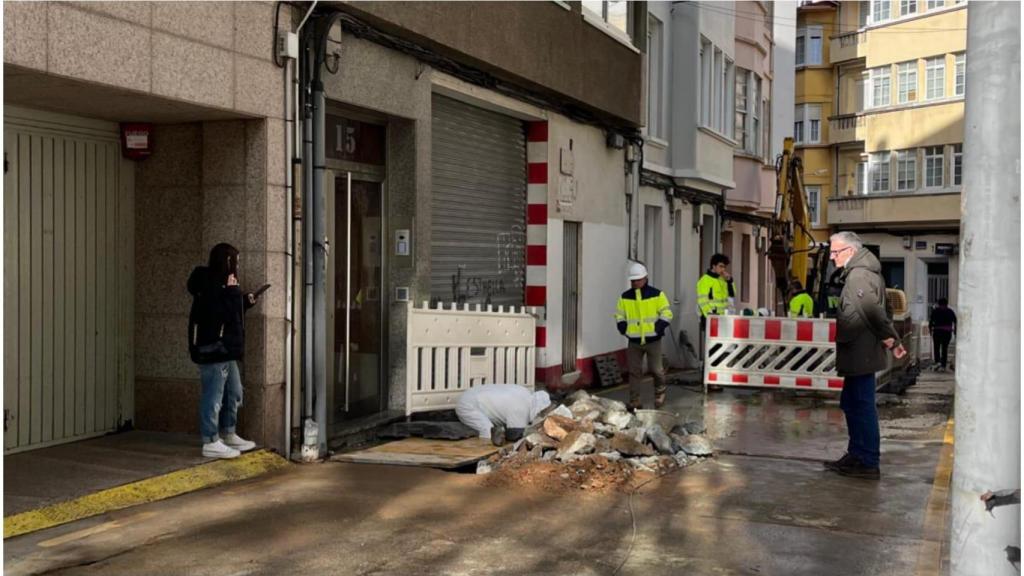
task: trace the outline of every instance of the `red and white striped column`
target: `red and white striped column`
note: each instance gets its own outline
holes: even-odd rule
[[[536,377],[539,382],[545,382],[546,350],[547,337],[546,328],[547,259],[548,189],[548,121],[527,122],[527,198],[526,277],[525,300],[526,306],[538,308],[538,315],[536,333],[537,356],[536,361]]]

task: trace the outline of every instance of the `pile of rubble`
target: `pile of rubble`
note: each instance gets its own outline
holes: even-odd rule
[[[634,472],[661,474],[670,469],[689,465],[701,458],[713,456],[713,448],[699,423],[677,424],[675,418],[666,412],[641,410],[631,414],[624,403],[578,391],[568,397],[566,404],[559,406],[526,430],[523,438],[478,465],[477,474],[497,472],[503,477],[501,483],[532,483],[537,476],[556,476],[555,483],[584,489],[614,487],[626,484]]]

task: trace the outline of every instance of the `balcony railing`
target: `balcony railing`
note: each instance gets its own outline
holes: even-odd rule
[[[864,140],[864,133],[865,119],[863,115],[855,114],[847,114],[843,115],[833,116],[829,118],[830,126],[829,139],[831,143],[839,144]]]
[[[957,224],[960,218],[960,194],[954,192],[937,194],[912,193],[908,194],[875,194],[837,197],[829,198],[828,218],[830,225],[903,225],[919,228],[935,228],[946,227]]]
[[[854,59],[864,56],[863,50],[867,39],[867,33],[863,31],[856,31],[832,36],[830,50],[830,63],[836,63]]]

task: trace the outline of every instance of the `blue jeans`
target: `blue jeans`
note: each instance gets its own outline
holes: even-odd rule
[[[235,432],[238,408],[242,405],[243,390],[236,360],[218,363],[200,364],[200,374],[202,386],[199,410],[200,431],[203,443],[216,442],[219,438],[219,431],[229,435]]]
[[[858,458],[865,467],[878,467],[880,458],[880,437],[878,416],[875,397],[876,379],[874,373],[862,375],[845,377],[839,405],[845,414],[849,436],[848,453]]]

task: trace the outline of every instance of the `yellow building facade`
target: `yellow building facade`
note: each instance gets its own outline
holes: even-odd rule
[[[798,8],[795,136],[803,163],[809,203],[816,218],[815,238],[825,241],[830,232],[854,230],[869,244],[878,247],[887,284],[906,291],[914,318],[923,321],[937,298],[947,298],[955,306],[956,296],[966,62],[967,3],[950,0],[875,0],[858,2],[810,2]]]

